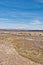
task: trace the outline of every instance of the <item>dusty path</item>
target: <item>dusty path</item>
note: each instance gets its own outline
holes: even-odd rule
[[[42,64],[35,63],[31,61],[26,58],[23,57],[19,55],[13,47],[13,44],[8,44],[10,43],[5,44],[7,43],[3,44],[0,43],[0,65],[40,65]]]

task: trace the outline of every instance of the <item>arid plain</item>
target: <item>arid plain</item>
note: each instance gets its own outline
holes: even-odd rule
[[[7,30],[0,30],[0,65],[43,65],[43,31],[19,31],[21,30],[17,31],[15,31],[11,30],[13,31],[9,30],[11,31]]]

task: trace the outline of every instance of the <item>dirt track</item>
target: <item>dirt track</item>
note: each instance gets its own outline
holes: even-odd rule
[[[38,64],[34,62],[33,62],[30,60],[19,55],[15,49],[14,50],[13,44],[9,43],[5,44],[7,43],[3,44],[0,43],[0,65],[40,65],[42,64]]]

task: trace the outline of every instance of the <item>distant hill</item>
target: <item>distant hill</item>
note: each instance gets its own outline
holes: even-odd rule
[[[21,31],[26,32],[43,32],[43,30],[28,30],[24,29],[26,30],[22,29],[24,30],[16,29],[0,29],[0,31],[12,31],[21,32],[19,31],[23,32]]]

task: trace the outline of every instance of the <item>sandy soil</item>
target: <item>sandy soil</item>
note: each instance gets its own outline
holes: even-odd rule
[[[30,60],[19,55],[18,53],[13,46],[13,44],[7,42],[7,43],[2,44],[1,42],[0,45],[0,65],[42,65],[34,62],[33,62]]]

